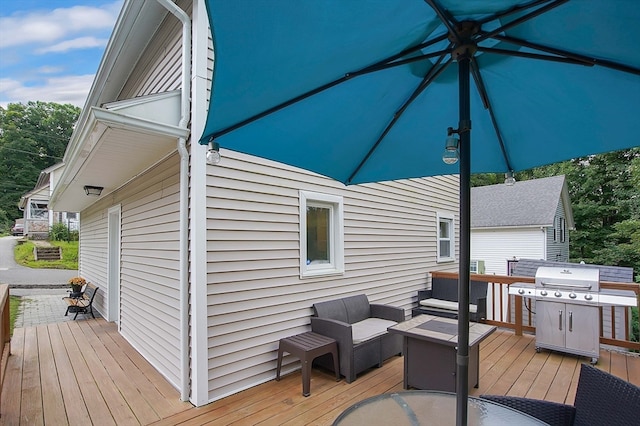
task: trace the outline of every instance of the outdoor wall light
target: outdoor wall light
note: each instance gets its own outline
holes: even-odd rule
[[[84,190],[87,196],[100,196],[104,188],[99,186],[84,185]]]
[[[218,164],[221,160],[220,152],[219,151],[220,147],[219,143],[215,142],[209,142],[209,148],[207,152],[206,157],[207,164],[214,165]]]
[[[512,186],[515,184],[516,180],[514,176],[513,171],[508,171],[510,172],[505,173],[505,179],[504,184],[508,186]]]
[[[443,162],[450,165],[457,163],[459,159],[459,154],[458,149],[459,143],[459,139],[452,134],[456,132],[450,127],[448,129],[448,136],[446,140],[445,149],[443,153],[442,158]]]

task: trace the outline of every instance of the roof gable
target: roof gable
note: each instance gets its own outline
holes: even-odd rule
[[[471,188],[471,228],[534,226],[552,226],[559,203],[563,202],[568,227],[573,229],[573,218],[564,175],[518,182],[511,186],[500,184]]]

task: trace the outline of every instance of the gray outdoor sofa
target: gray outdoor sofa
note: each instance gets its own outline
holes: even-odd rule
[[[375,304],[370,304],[366,295],[362,294],[324,302],[320,302],[313,305],[314,315],[311,319],[311,327],[313,332],[335,339],[338,343],[340,372],[349,384],[356,379],[356,375],[374,366],[381,366],[384,361],[393,356],[402,354],[402,336],[388,333],[387,328],[405,320],[405,314],[404,309],[387,305]],[[317,357],[314,363],[332,371],[333,364],[330,356]]]

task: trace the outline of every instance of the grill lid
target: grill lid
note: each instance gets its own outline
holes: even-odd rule
[[[599,269],[593,268],[580,268],[548,267],[542,266],[537,269],[535,280],[535,286],[539,288],[569,288],[575,290],[599,292]]]

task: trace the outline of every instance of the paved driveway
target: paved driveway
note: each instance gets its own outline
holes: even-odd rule
[[[12,288],[34,287],[38,288],[57,287],[66,286],[68,279],[78,274],[77,270],[43,269],[35,269],[24,267],[15,263],[13,249],[20,237],[7,236],[0,238],[0,283],[10,284]]]

